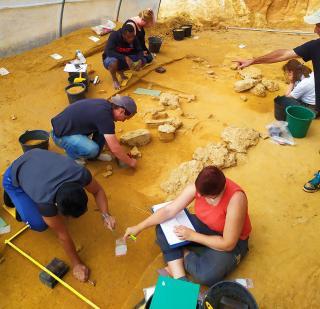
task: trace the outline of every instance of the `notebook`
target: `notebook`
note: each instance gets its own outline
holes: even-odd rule
[[[193,230],[195,230],[190,220],[189,216],[190,216],[189,212],[185,209],[181,211],[175,216],[175,217],[164,222],[160,224],[162,230],[171,248],[179,247],[182,246],[186,245],[190,243],[190,241],[181,240],[175,235],[174,230],[175,226],[183,225]],[[152,211],[155,212],[160,209],[171,203],[172,203],[172,201],[168,201],[170,202],[167,202],[155,205],[152,207]]]
[[[151,304],[150,309],[175,309],[179,308],[184,309],[195,309],[197,305],[197,301],[200,289],[200,285],[198,284],[170,278],[171,277],[165,277],[159,276],[154,293]]]

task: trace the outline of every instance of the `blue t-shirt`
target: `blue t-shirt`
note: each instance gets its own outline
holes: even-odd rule
[[[87,135],[98,132],[102,134],[115,134],[115,127],[111,103],[103,99],[83,99],[71,104],[55,117],[51,119],[54,133],[57,137],[69,136],[78,134]]]
[[[39,149],[35,149],[28,151],[12,163],[11,168],[11,176],[13,185],[22,189],[37,205],[41,215],[49,217],[57,215],[58,211],[55,205],[55,197],[58,190],[63,183],[69,182],[73,182],[77,183],[83,187],[87,186],[91,182],[92,178],[91,174],[88,169],[78,164],[73,160],[66,156],[45,150]]]

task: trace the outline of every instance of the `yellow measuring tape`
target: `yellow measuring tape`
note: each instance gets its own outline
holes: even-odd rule
[[[11,241],[27,229],[29,228],[29,225],[27,225],[24,227],[11,237],[9,239],[5,240],[5,244],[9,245],[11,247],[15,250],[34,264],[47,273],[60,283],[71,292],[74,294],[83,301],[89,305],[93,308],[97,309],[101,309],[99,307],[84,296],[68,284],[62,280],[40,263],[22,250],[11,242]]]

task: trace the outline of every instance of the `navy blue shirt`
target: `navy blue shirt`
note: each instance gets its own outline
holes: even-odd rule
[[[314,73],[315,84],[316,104],[316,110],[320,112],[320,39],[316,39],[305,43],[298,47],[294,48],[295,53],[299,56],[306,62],[311,60],[313,65]]]
[[[57,207],[54,205],[56,193],[62,184],[68,182],[74,182],[80,184],[83,188],[91,182],[92,178],[91,174],[88,169],[78,164],[73,160],[66,156],[45,150],[39,149],[34,149],[29,151],[28,151],[12,163],[11,168],[11,176],[13,185],[22,189],[37,205],[41,215],[49,217],[57,215],[58,211]]]
[[[119,29],[119,30],[111,32],[107,41],[104,52],[102,56],[103,60],[107,57],[114,57],[120,60],[126,61],[125,60],[125,56],[133,55],[137,55],[143,52],[139,42],[137,37],[136,36],[132,44],[127,43],[123,38],[122,35],[122,29]]]
[[[110,134],[115,134],[115,126],[113,116],[112,106],[111,103],[103,99],[83,99],[71,104],[55,117],[51,119],[54,133],[57,137],[67,136],[79,134],[84,135],[89,135],[93,133]]]

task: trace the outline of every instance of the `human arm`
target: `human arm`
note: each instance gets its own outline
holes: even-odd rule
[[[89,276],[89,270],[83,263],[77,253],[72,239],[68,232],[66,227],[61,216],[59,215],[49,217],[43,217],[46,224],[54,231],[58,238],[64,250],[68,256],[71,261],[73,270],[73,275],[80,281],[84,282],[88,280]]]
[[[289,97],[293,97],[291,96],[291,92],[292,92],[294,87],[294,83],[293,82],[289,82],[291,83],[289,84],[287,90],[285,94],[285,96]]]
[[[222,236],[214,236],[202,234],[194,231],[188,228],[182,226],[176,227],[175,232],[179,239],[192,241],[198,243],[215,250],[224,251],[232,251],[236,245],[240,237],[246,217],[247,211],[247,199],[244,193],[240,192],[236,192],[231,199],[228,206],[223,234]]]
[[[108,201],[105,193],[101,185],[93,178],[92,178],[91,182],[84,188],[93,195],[96,203],[101,212],[105,226],[111,230],[115,229],[115,218],[110,215],[108,207]]]
[[[130,234],[137,235],[144,230],[148,228],[159,224],[169,219],[174,217],[179,212],[190,204],[194,198],[196,190],[194,184],[190,184],[184,189],[180,195],[169,204],[162,208],[157,211],[150,216],[146,219],[135,226],[127,228],[125,233],[124,238],[127,238]]]
[[[250,59],[240,59],[233,61],[238,63],[238,69],[242,69],[251,65],[256,64],[263,64],[274,63],[283,61],[291,59],[298,58],[299,57],[294,50],[284,49],[280,49],[271,52],[267,54],[256,58]]]
[[[120,160],[127,164],[131,167],[135,168],[137,164],[137,160],[134,159],[128,156],[128,155],[120,144],[115,134],[104,134],[105,139],[111,152]]]

